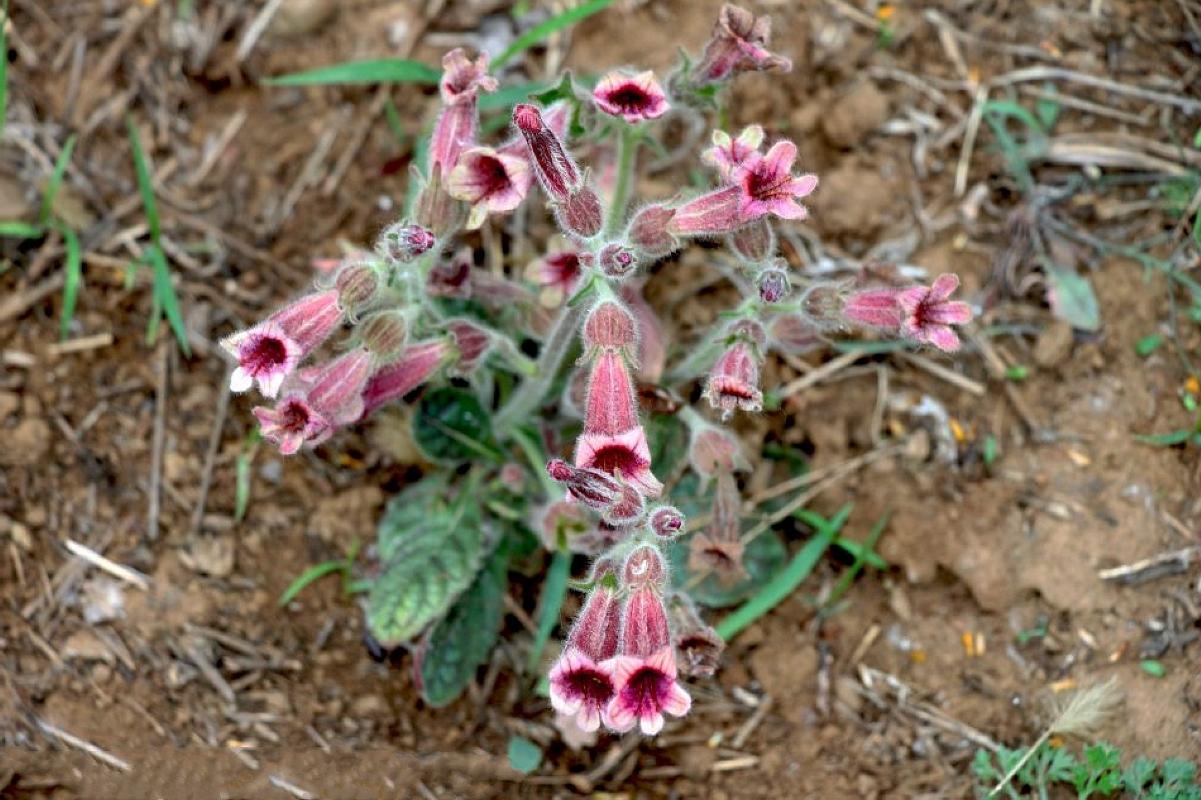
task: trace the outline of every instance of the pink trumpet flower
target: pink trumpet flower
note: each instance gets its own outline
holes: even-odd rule
[[[473,62],[462,49],[457,47],[443,57],[443,74],[439,85],[443,108],[432,133],[430,147],[431,166],[437,166],[444,180],[451,173],[463,151],[476,143],[478,128],[478,96],[482,93],[495,91],[498,85],[496,79],[488,75],[488,58],[482,54]]]
[[[600,110],[610,115],[622,118],[629,124],[635,124],[660,117],[670,108],[665,92],[656,80],[652,70],[633,75],[617,71],[607,73],[601,78],[593,92],[593,100]]]
[[[585,731],[598,730],[602,715],[613,696],[615,688],[613,662],[618,646],[620,622],[620,603],[615,589],[608,584],[613,580],[611,575],[601,576],[587,598],[568,637],[563,653],[551,669],[548,677],[552,707],[559,713],[575,716],[578,725]]]
[[[966,303],[949,299],[959,285],[959,278],[954,274],[943,274],[936,279],[931,287],[917,287],[901,290],[897,295],[897,302],[903,312],[900,327],[901,335],[919,342],[930,344],[946,352],[956,352],[960,346],[959,338],[951,326],[965,324],[972,319],[972,308]]]
[[[238,361],[231,375],[230,390],[243,393],[257,383],[262,394],[270,399],[276,397],[286,378],[293,374],[302,360],[327,339],[342,322],[345,313],[339,301],[340,293],[337,288],[307,295],[292,303],[251,328],[234,334],[222,340],[221,346]]]
[[[457,166],[450,173],[447,180],[447,192],[453,197],[471,204],[471,209],[467,223],[467,229],[479,228],[487,214],[501,214],[510,212],[519,206],[528,193],[534,179],[527,159],[518,156],[506,154],[490,147],[473,147],[460,154]]]
[[[616,350],[602,350],[593,363],[586,400],[584,430],[577,443],[575,461],[576,467],[597,469],[622,478],[648,497],[657,497],[662,490],[662,485],[651,472],[651,456],[645,432],[638,420],[633,383],[623,357]]]
[[[315,446],[328,438],[337,428],[353,423],[362,416],[364,405],[362,394],[376,358],[367,348],[359,347],[312,371],[311,382],[299,376],[291,383],[281,399],[274,407],[254,407],[253,412],[260,424],[262,435],[279,446],[282,455],[292,455],[303,445]]]
[[[371,376],[362,391],[363,407],[360,419],[368,417],[381,407],[400,399],[426,382],[454,353],[454,346],[445,339],[435,339],[413,344],[404,349],[396,360],[376,370]]]

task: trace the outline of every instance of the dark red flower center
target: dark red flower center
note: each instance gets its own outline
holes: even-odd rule
[[[640,668],[631,675],[622,692],[622,702],[635,711],[636,715],[640,717],[660,712],[663,698],[670,692],[671,679],[661,671],[652,667],[645,666]]]
[[[280,410],[280,427],[288,432],[301,433],[305,430],[310,420],[310,411],[303,403],[296,401],[287,401]]]
[[[480,186],[485,197],[508,190],[511,185],[510,177],[504,165],[499,159],[491,157],[484,157],[479,160],[476,167]]]
[[[264,335],[256,337],[251,346],[241,353],[241,367],[251,374],[256,375],[273,370],[286,362],[288,353],[285,343],[275,336]]]
[[[714,379],[714,388],[722,395],[745,399],[751,399],[756,395],[756,389],[740,379],[728,376],[719,377]]]
[[[592,461],[588,466],[614,475],[620,470],[621,474],[628,477],[637,473],[646,465],[638,454],[628,447],[621,445],[608,445],[598,449],[593,456]]]
[[[614,690],[613,684],[607,674],[598,670],[587,667],[582,667],[563,676],[566,692],[570,696],[583,698],[587,703],[602,704],[608,701],[612,697]]]
[[[580,274],[581,270],[579,254],[568,252],[563,252],[551,255],[547,259],[547,264],[555,273],[559,281],[566,282],[572,280]]]
[[[613,105],[628,113],[635,113],[644,111],[652,105],[653,99],[650,94],[640,87],[632,83],[627,83],[609,93],[607,99]]]
[[[785,199],[791,196],[787,190],[791,177],[788,173],[772,170],[764,160],[748,172],[745,181],[745,188],[748,194],[756,200],[767,202],[775,200]]]

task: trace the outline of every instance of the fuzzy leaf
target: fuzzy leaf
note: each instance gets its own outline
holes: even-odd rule
[[[423,511],[419,517],[401,514],[395,500],[380,525],[381,555],[386,554],[383,570],[372,586],[369,594],[367,616],[370,632],[384,647],[393,647],[412,638],[445,613],[474,579],[482,556],[485,539],[473,481],[464,488],[456,502],[449,507],[430,504],[417,506],[409,496],[407,501]]]
[[[486,662],[498,638],[503,615],[503,596],[506,590],[508,551],[499,547],[467,591],[459,599],[442,620],[438,622],[423,645],[420,663],[420,680],[424,701],[435,707],[445,706],[457,698],[474,677],[479,666]]]
[[[454,462],[478,459],[482,457],[496,460],[500,457],[493,439],[490,418],[477,397],[470,392],[452,387],[443,387],[427,393],[422,399],[412,424],[415,441],[422,451],[433,460]]]
[[[690,437],[687,425],[676,414],[653,414],[646,418],[645,425],[652,462],[656,473],[665,476],[674,475],[681,461],[688,456]]]
[[[1097,331],[1100,327],[1100,311],[1098,302],[1090,282],[1087,278],[1069,270],[1052,267],[1046,271],[1050,286],[1048,293],[1048,300],[1052,310],[1056,315],[1078,329],[1086,331]]]

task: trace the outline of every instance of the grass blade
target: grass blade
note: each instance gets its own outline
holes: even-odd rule
[[[39,238],[45,235],[45,230],[39,226],[19,221],[4,221],[0,223],[0,237],[27,239]]]
[[[187,333],[175,289],[172,283],[168,262],[160,247],[154,242],[146,249],[154,273],[153,294],[157,308],[167,319],[174,333],[181,350],[187,357],[191,356]],[[156,315],[153,319],[158,320]]]
[[[247,512],[251,494],[252,480],[252,467],[258,444],[261,440],[261,431],[256,427],[248,434],[243,443],[242,451],[238,456],[236,462],[235,495],[235,520],[239,522],[243,520]]]
[[[491,69],[495,71],[514,57],[540,42],[552,34],[579,22],[607,8],[614,0],[591,0],[577,7],[563,12],[534,27],[516,39],[497,57],[492,62]]]
[[[127,116],[126,120],[139,191],[146,214],[152,242],[158,244],[161,237],[161,223],[153,190],[152,178],[147,161],[137,129],[131,116]]]
[[[478,102],[478,108],[481,113],[510,109],[513,105],[526,101],[530,96],[546,90],[549,86],[544,82],[531,82],[501,87],[497,91],[482,95]]]
[[[280,607],[286,606],[293,600],[309,585],[315,581],[330,574],[344,570],[347,562],[343,559],[324,561],[310,567],[300,574],[285,590],[281,595],[278,601]]]
[[[559,620],[560,614],[567,589],[570,570],[571,557],[569,553],[557,550],[553,556],[552,561],[542,588],[537,632],[527,661],[528,669],[532,672],[537,668],[544,648]]]
[[[797,552],[785,568],[778,573],[743,605],[720,621],[715,630],[724,640],[729,641],[761,616],[771,610],[790,595],[805,578],[809,576],[820,559],[837,535],[842,523],[834,524],[839,517],[846,521],[841,511],[829,523],[819,526],[818,532]],[[849,513],[850,507],[843,507]]]
[[[265,79],[263,83],[273,86],[349,85],[400,82],[426,84],[437,84],[441,76],[441,71],[420,62],[401,59],[378,59],[348,62]]]
[[[65,143],[54,166],[52,174],[44,192],[39,215],[39,223],[43,228],[50,224],[54,201],[60,188],[65,175],[65,171],[70,161],[77,139],[73,134]]]
[[[60,338],[66,340],[70,324],[73,318],[83,280],[81,246],[77,234],[69,225],[60,222],[54,224],[64,238],[66,252],[62,310],[60,320]]]
[[[869,555],[881,561],[880,557],[875,553],[874,548],[885,529],[890,518],[887,513],[878,520],[869,533],[865,541],[859,545],[857,554],[851,567],[845,571],[827,598],[824,605],[827,610],[833,607],[834,603],[842,596],[851,585],[862,569],[865,563],[870,561]],[[844,542],[843,546],[850,542]]]

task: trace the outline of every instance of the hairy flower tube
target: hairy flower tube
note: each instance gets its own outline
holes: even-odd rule
[[[548,675],[552,707],[561,714],[573,715],[581,728],[586,731],[596,731],[616,690],[614,663],[619,644],[621,604],[616,589],[610,586],[612,574],[601,576],[585,601],[568,637],[562,654]]]
[[[621,477],[639,489],[646,497],[656,497],[662,492],[662,485],[651,471],[651,456],[645,432],[638,418],[633,384],[624,358],[616,350],[608,349],[599,353],[592,363],[585,407],[584,429],[576,444],[575,466],[597,469]]]
[[[365,348],[357,348],[316,369],[311,382],[299,377],[286,387],[275,407],[255,407],[253,411],[260,424],[262,436],[278,445],[281,453],[287,455],[297,452],[302,445],[314,446],[325,440],[338,428],[355,422],[362,416],[364,407],[363,390],[371,373],[376,358]]]

